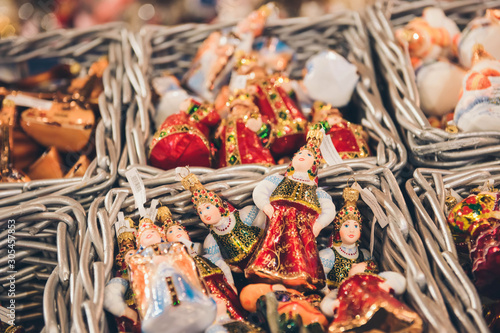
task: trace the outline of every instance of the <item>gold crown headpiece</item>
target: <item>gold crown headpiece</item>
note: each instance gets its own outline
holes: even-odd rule
[[[183,186],[187,189],[192,192],[192,198],[191,200],[196,210],[199,205],[206,203],[214,205],[220,211],[222,216],[226,216],[230,213],[225,203],[218,195],[211,191],[206,189],[200,182],[195,174],[190,173],[181,180]]]
[[[333,235],[334,241],[340,241],[340,236],[339,232],[341,227],[344,222],[348,220],[352,220],[357,221],[361,230],[362,221],[362,217],[356,203],[359,198],[359,191],[355,189],[350,187],[346,187],[343,191],[344,204],[335,217],[333,223],[334,230],[333,231]]]
[[[160,206],[157,211],[156,220],[162,224],[164,232],[166,233],[168,229],[172,226],[181,224],[173,220],[171,211],[170,211],[168,207],[164,206]]]

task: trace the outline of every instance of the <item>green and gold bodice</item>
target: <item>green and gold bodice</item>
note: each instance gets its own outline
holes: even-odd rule
[[[202,278],[216,274],[223,274],[222,270],[208,259],[202,256],[196,255],[193,258]]]
[[[327,275],[327,283],[329,287],[337,288],[343,280],[347,278],[350,270],[353,264],[363,262],[365,258],[360,250],[357,259],[352,259],[346,258],[339,253],[333,246],[332,249],[335,255],[335,261],[333,267]]]
[[[241,220],[238,211],[234,211],[233,215],[235,219],[235,224],[231,232],[223,235],[217,234],[212,228],[210,231],[217,243],[220,249],[222,258],[229,264],[236,264],[245,259],[252,254],[260,239],[263,234],[263,230],[257,227],[244,224]]]
[[[284,178],[272,193],[270,198],[270,202],[277,201],[287,201],[300,204],[321,214],[321,210],[317,194],[317,185],[309,185],[301,182],[295,181],[285,176]]]

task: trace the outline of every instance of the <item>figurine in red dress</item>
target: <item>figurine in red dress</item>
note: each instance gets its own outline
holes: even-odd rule
[[[219,167],[230,166],[240,164],[250,164],[254,163],[266,165],[274,165],[275,162],[268,148],[271,142],[271,130],[270,125],[265,123],[262,118],[257,107],[253,102],[250,96],[244,92],[240,92],[236,97],[231,99],[228,103],[229,114],[228,118],[223,121],[218,130],[218,136],[221,141],[221,146],[219,152]]]
[[[371,331],[382,332],[394,332],[419,333],[423,331],[422,321],[418,314],[413,311],[393,296],[390,286],[385,279],[377,275],[369,273],[360,273],[352,276],[344,280],[339,286],[336,300],[332,302],[333,309],[337,314],[334,320],[328,329],[330,333]],[[386,316],[382,321],[380,316]]]
[[[267,119],[272,124],[274,134],[276,138],[271,146],[271,151],[277,159],[278,158],[294,152],[305,143],[308,121],[294,101],[286,92],[283,86],[289,79],[279,75],[275,75],[262,80],[256,80],[247,84],[249,91],[254,97],[254,103],[258,106],[263,119]]]
[[[194,166],[210,167],[212,162],[212,146],[208,140],[209,134],[208,128],[200,122],[194,120],[192,117],[198,115],[194,111],[192,116],[187,112],[180,112],[180,113],[169,116],[164,122],[154,136],[150,147],[149,158],[152,166],[165,170],[169,170],[179,166],[189,165]]]
[[[325,282],[325,276],[317,248],[316,238],[321,230],[332,222],[335,215],[335,207],[330,196],[324,191],[318,188],[317,172],[322,157],[319,148],[323,134],[319,129],[309,131],[308,143],[297,152],[284,175],[273,175],[269,176],[259,183],[253,193],[253,199],[257,207],[265,212],[269,218],[267,231],[259,250],[254,255],[245,272],[246,277],[253,280],[282,284],[292,288],[307,290],[324,288]]]
[[[329,131],[327,133],[331,138],[333,144],[342,159],[359,158],[370,156],[371,154],[369,147],[367,143],[368,139],[368,134],[366,133],[361,125],[354,124],[343,119],[341,113],[337,108],[333,108],[330,104],[326,104],[321,102],[315,102],[312,110],[313,114],[313,123],[317,123],[323,121],[327,121],[330,127]]]

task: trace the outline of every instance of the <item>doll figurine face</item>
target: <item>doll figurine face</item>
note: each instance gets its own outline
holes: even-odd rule
[[[304,149],[294,156],[292,160],[292,165],[296,171],[301,172],[307,172],[312,166],[314,162],[314,157],[312,153],[312,152],[307,149]]]
[[[153,229],[151,229],[144,231],[144,232],[141,236],[140,241],[140,245],[144,248],[151,245],[159,243],[163,240],[160,234],[157,230]]]
[[[359,240],[360,236],[360,227],[358,222],[354,220],[346,220],[341,226],[339,231],[341,240],[343,244],[347,245],[351,245],[356,243]]]
[[[198,208],[198,213],[203,223],[207,224],[208,225],[212,225],[218,223],[221,219],[221,215],[218,209],[214,205],[206,203],[199,205]]]
[[[169,242],[179,241],[182,239],[190,240],[190,238],[187,232],[180,226],[175,225],[171,227],[166,231],[166,240]]]

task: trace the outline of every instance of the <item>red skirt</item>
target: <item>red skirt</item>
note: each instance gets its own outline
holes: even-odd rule
[[[281,283],[288,287],[300,290],[311,290],[324,288],[325,282],[325,275],[320,259],[315,237],[313,233],[312,228],[318,216],[316,212],[303,206],[287,202],[272,202],[275,211],[269,223],[266,235],[263,239],[260,248],[254,254],[245,272],[246,277],[255,281],[269,283]]]
[[[202,277],[211,294],[218,297],[224,301],[229,314],[232,319],[237,320],[243,321],[247,316],[247,311],[242,307],[238,296],[233,289],[229,284],[225,278],[223,274],[213,274],[208,276]]]

